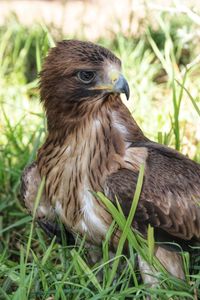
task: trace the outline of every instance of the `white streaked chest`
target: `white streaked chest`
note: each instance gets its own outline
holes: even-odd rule
[[[102,209],[90,191],[94,191],[90,183],[89,177],[90,175],[90,168],[95,162],[97,155],[96,153],[91,159],[91,153],[95,153],[94,148],[96,147],[95,142],[96,142],[95,135],[95,129],[99,128],[100,124],[97,119],[94,124],[93,132],[90,135],[90,142],[84,140],[79,137],[78,144],[71,143],[70,147],[67,148],[65,153],[64,168],[59,189],[54,203],[56,212],[68,228],[78,233],[85,234],[91,239],[98,243],[100,238],[106,235],[108,227],[103,220],[98,212]]]
[[[101,242],[101,238],[105,236],[108,229],[107,226],[101,218],[98,212],[99,207],[97,207],[98,205],[96,201],[86,185],[85,185],[83,189],[82,203],[81,214],[82,212],[82,217],[80,221],[77,225],[79,227],[83,234],[85,234],[97,242]]]

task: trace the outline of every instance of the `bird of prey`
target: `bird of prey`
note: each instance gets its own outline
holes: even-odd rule
[[[74,40],[64,40],[51,49],[44,63],[40,76],[40,89],[41,99],[46,113],[48,128],[46,140],[38,152],[36,161],[26,168],[22,177],[22,197],[29,212],[33,212],[34,203],[41,178],[45,177],[45,186],[39,206],[37,210],[36,217],[47,230],[52,231],[54,221],[57,215],[69,233],[86,236],[88,242],[100,246],[112,222],[112,217],[103,204],[91,191],[101,191],[115,204],[117,198],[122,208],[124,215],[128,217],[133,198],[141,165],[145,167],[143,186],[132,226],[145,237],[147,233],[148,224],[154,227],[156,239],[167,241],[183,242],[189,245],[194,241],[200,241],[200,165],[174,150],[150,140],[145,136],[122,101],[119,94],[124,93],[129,99],[129,86],[121,71],[121,62],[114,54],[104,47],[89,42]],[[155,250],[155,254],[162,264],[172,275],[183,279],[184,275],[180,256],[177,252],[173,252],[159,245]],[[113,238],[111,242],[115,250],[117,246],[118,238]],[[139,266],[144,268],[144,262],[139,259]]]

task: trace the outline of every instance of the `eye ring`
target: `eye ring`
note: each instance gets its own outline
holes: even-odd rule
[[[95,78],[96,77],[96,73],[93,71],[87,70],[83,70],[85,71],[79,71],[77,74],[78,79],[84,83],[87,84],[91,83]]]

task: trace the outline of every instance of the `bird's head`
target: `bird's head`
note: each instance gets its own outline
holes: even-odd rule
[[[44,63],[41,73],[40,88],[42,100],[47,113],[47,119],[51,114],[55,117],[60,113],[63,115],[66,113],[78,113],[78,107],[86,107],[92,103],[97,102],[101,102],[108,98],[109,94],[116,94],[125,93],[128,100],[129,96],[129,87],[127,81],[121,73],[121,62],[114,54],[107,49],[93,43],[74,40],[67,40],[58,43],[57,46],[51,49]]]

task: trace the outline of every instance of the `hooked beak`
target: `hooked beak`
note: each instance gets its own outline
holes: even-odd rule
[[[106,83],[105,81],[96,86],[90,89],[95,90],[101,90],[105,92],[106,93],[124,93],[126,96],[127,100],[129,99],[130,95],[130,91],[128,83],[124,76],[119,72],[117,71],[111,71],[108,76],[106,80]]]
[[[123,93],[127,96],[126,97],[128,101],[130,96],[130,91],[128,83],[124,76],[121,73],[118,78],[113,87],[113,91],[119,93]]]

